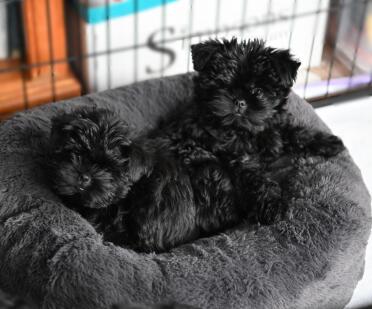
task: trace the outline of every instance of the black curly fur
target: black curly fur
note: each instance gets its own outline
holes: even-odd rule
[[[287,97],[295,80],[300,63],[294,59],[288,50],[282,50],[266,47],[263,41],[258,40],[238,42],[235,38],[229,41],[210,40],[192,46],[192,56],[195,70],[199,73],[195,79],[195,89],[199,112],[203,113],[202,122],[205,130],[209,132],[210,137],[206,136],[203,142],[222,162],[228,166],[231,178],[235,180],[233,185],[238,193],[239,209],[246,209],[247,216],[252,215],[261,223],[268,224],[281,219],[288,201],[285,200],[281,185],[270,177],[270,165],[284,155],[296,158],[314,156],[333,157],[345,149],[342,141],[334,135],[318,131],[311,131],[294,123],[291,115],[286,110]]]
[[[112,113],[106,110],[84,110],[54,118],[51,136],[51,152],[49,156],[49,177],[56,191],[70,207],[76,210],[93,223],[97,230],[103,233],[106,240],[142,251],[163,251],[191,239],[217,232],[238,222],[238,214],[234,208],[235,198],[230,179],[213,154],[198,146],[191,140],[184,139],[176,133],[169,135],[167,130],[159,130],[151,139],[146,136],[134,138],[129,143],[129,134],[126,130],[127,126]],[[84,186],[84,176],[91,180]]]
[[[269,166],[285,154],[295,157],[320,156],[332,157],[344,149],[342,142],[331,134],[311,131],[293,124],[285,106],[288,94],[296,76],[299,63],[293,59],[288,50],[278,50],[265,46],[262,41],[255,40],[240,43],[235,39],[229,41],[212,40],[191,46],[194,68],[199,72],[195,79],[195,103],[146,136],[132,137],[126,124],[121,122],[114,114],[103,110],[80,111],[53,119],[50,165],[50,178],[53,182],[56,192],[66,200],[67,204],[80,212],[102,232],[106,240],[142,251],[163,251],[196,238],[219,232],[248,219],[268,224],[280,219],[285,211],[285,200],[280,184],[271,177]]]
[[[127,125],[117,117],[113,117],[111,112],[105,110],[95,111],[82,109],[72,114],[64,114],[54,118],[52,122],[51,139],[51,145],[52,153],[49,162],[49,170],[52,174],[51,179],[59,194],[66,199],[73,197],[73,202],[78,206],[86,206],[90,208],[104,208],[118,201],[126,196],[131,184],[135,179],[135,175],[128,174],[128,158],[123,155],[123,151],[130,145],[130,132]]]

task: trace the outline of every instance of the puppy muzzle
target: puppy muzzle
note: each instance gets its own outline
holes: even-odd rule
[[[245,100],[241,99],[235,99],[234,102],[235,108],[235,112],[239,114],[244,114],[247,109],[247,104]]]
[[[79,184],[78,189],[81,191],[85,191],[91,184],[92,180],[90,176],[86,174],[82,174],[79,178]]]

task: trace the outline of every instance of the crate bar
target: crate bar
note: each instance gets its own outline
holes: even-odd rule
[[[272,0],[268,0],[268,5],[266,15],[267,19],[270,19],[271,14],[272,10],[271,12],[272,4]],[[269,32],[269,25],[268,23],[265,28],[265,42],[267,41]],[[273,22],[269,24],[274,24],[276,22]]]
[[[321,96],[323,97],[312,98],[308,100],[313,107],[316,108],[330,105],[335,104],[339,104],[348,102],[349,100],[353,100],[364,97],[372,95],[372,88],[369,86],[364,86],[366,87],[361,87],[357,89],[354,89],[349,91],[336,94],[331,94],[327,97]]]
[[[188,37],[189,35],[188,42],[188,50],[191,50],[191,39],[193,28],[193,8],[194,0],[189,0],[190,6],[189,14],[188,27]],[[185,53],[187,54],[187,72],[190,72],[190,57],[189,53]]]
[[[220,13],[221,5],[221,0],[217,0],[216,10],[215,17],[215,27],[214,34],[217,38],[218,33],[220,32],[219,28],[220,24],[220,15],[221,11]]]
[[[23,66],[22,68],[21,66],[21,74],[22,90],[24,106],[25,109],[28,109],[29,107],[29,103],[27,91],[26,76],[26,71]]]
[[[363,11],[361,18],[360,23],[358,26],[358,31],[357,38],[354,51],[353,53],[352,62],[351,72],[349,78],[348,85],[347,89],[350,90],[352,87],[351,83],[354,75],[356,59],[359,49],[362,36],[363,29],[366,16],[367,6],[367,0],[363,0],[363,8],[362,13]],[[357,4],[360,5],[360,3]]]
[[[138,2],[140,0],[134,0],[134,29],[133,27],[134,35],[134,46],[131,48],[129,49],[134,49],[134,55],[133,53],[134,60],[133,58],[134,64],[134,72],[133,70],[134,77],[133,75],[134,82],[137,82],[138,80],[138,50],[139,46],[138,41]]]
[[[45,0],[46,2],[46,7],[47,11],[46,16],[47,16],[48,40],[49,55],[50,61],[50,73],[51,81],[52,97],[52,101],[55,102],[56,100],[55,78],[54,50],[52,45],[53,39],[52,28],[51,17],[51,13],[50,0]]]
[[[309,59],[308,64],[306,70],[306,74],[304,86],[303,98],[306,99],[306,93],[310,71],[311,64],[314,46],[316,34],[317,32],[318,22],[320,13],[319,13],[321,6],[322,0],[318,0],[318,3],[317,8],[318,8],[315,19],[313,30],[312,43],[311,43]]]
[[[98,89],[98,82],[97,78],[98,66],[98,59],[99,55],[103,55],[106,53],[102,52],[97,52],[97,42],[96,37],[97,39],[96,28],[94,27],[92,28],[93,34],[93,39],[92,37],[93,45],[92,43],[93,49],[93,54],[89,55],[88,58],[92,58],[93,60],[93,73],[94,71],[93,78],[93,90],[95,93]]]
[[[161,41],[162,47],[164,47],[165,41],[165,31],[164,31],[166,27],[166,0],[162,0],[161,17],[161,26],[162,30],[161,35]],[[164,53],[161,53],[160,58],[160,74],[162,78],[164,75]]]
[[[345,0],[340,0],[340,2],[338,6],[337,7],[337,24],[336,31],[333,44],[332,45],[332,56],[330,61],[328,74],[327,79],[326,93],[324,97],[327,98],[330,96],[329,91],[330,80],[331,80],[333,69],[336,56],[336,52],[339,35],[340,29],[341,20],[342,12],[347,7],[343,5]]]
[[[110,5],[109,0],[105,0],[105,8],[106,30],[106,40],[107,60],[107,88],[111,90],[111,64],[112,66],[111,57],[111,23],[110,14],[109,9],[110,11]]]
[[[290,30],[288,44],[288,49],[290,49],[291,48],[292,38],[294,26],[294,22],[296,18],[297,4],[297,0],[294,0],[293,6],[292,9],[291,21],[290,26]]]

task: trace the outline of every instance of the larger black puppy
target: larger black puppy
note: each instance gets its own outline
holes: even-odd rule
[[[263,41],[258,40],[238,42],[235,38],[230,41],[211,40],[192,46],[192,55],[195,70],[199,72],[195,80],[196,99],[202,120],[201,125],[204,132],[201,143],[227,166],[234,181],[234,187],[238,191],[241,207],[253,212],[254,216],[262,223],[270,223],[280,218],[284,211],[287,201],[283,198],[280,185],[270,178],[269,165],[285,154],[294,158],[314,156],[333,157],[344,149],[342,141],[334,135],[318,131],[313,131],[294,124],[293,118],[286,110],[287,97],[296,77],[300,63],[286,50],[280,50],[265,46]]]

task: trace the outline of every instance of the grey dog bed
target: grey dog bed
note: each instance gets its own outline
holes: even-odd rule
[[[285,220],[270,226],[240,226],[221,234],[181,246],[163,254],[141,254],[103,242],[90,224],[75,212],[65,207],[51,191],[42,171],[42,156],[50,128],[50,118],[63,111],[70,111],[82,106],[94,105],[114,110],[138,130],[148,130],[170,111],[191,101],[193,90],[190,74],[153,80],[37,108],[21,113],[0,124],[0,288],[34,300],[43,308],[109,308],[112,304],[123,302],[142,304],[177,302],[203,308],[341,308],[347,304],[363,271],[365,250],[371,224],[370,211],[370,198],[359,171],[346,151],[337,157],[326,161],[322,159],[308,160],[292,195]],[[328,130],[309,105],[292,93],[289,99],[289,108],[299,122],[309,127]]]

